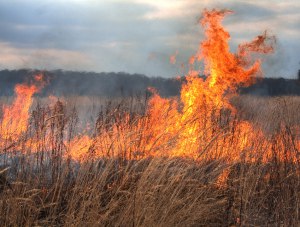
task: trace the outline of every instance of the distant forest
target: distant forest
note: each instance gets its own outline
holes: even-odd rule
[[[108,73],[80,72],[57,70],[52,71],[43,71],[48,85],[38,94],[41,96],[46,96],[50,95],[59,96],[70,96],[74,95],[93,96],[118,97],[123,96],[132,96],[147,93],[149,87],[155,88],[159,93],[161,95],[166,97],[178,95],[180,92],[180,88],[185,79],[183,78],[176,79],[172,78],[150,77],[139,74],[130,74],[122,72],[116,73]],[[258,79],[256,84],[246,88],[242,88],[238,91],[243,94],[250,94],[262,96],[296,95],[300,95],[300,80],[278,78],[280,79],[268,78]],[[9,96],[13,94],[15,85],[19,83],[23,83],[29,80],[35,73],[42,72],[31,70],[24,69],[20,70],[4,70],[0,71],[0,96]]]

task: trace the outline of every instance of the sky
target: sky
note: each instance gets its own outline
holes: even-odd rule
[[[204,38],[202,29],[198,23],[201,13],[205,9],[229,9],[235,12],[226,17],[223,24],[231,35],[230,46],[232,51],[235,51],[239,43],[249,41],[266,30],[277,37],[276,52],[272,55],[263,57],[263,68],[266,77],[276,77],[295,78],[300,68],[300,0],[225,0],[221,1],[215,0],[42,0],[0,0],[0,69],[9,69],[30,68],[51,70],[56,69],[104,72],[122,72],[143,74],[150,76],[172,77],[182,75],[181,64],[186,64],[190,56],[196,53],[199,44]],[[176,64],[170,64],[170,56],[176,54]]]

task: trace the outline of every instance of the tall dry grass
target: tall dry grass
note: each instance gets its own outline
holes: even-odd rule
[[[19,141],[7,141],[2,149],[0,160],[2,168],[0,175],[0,222],[2,226],[295,226],[299,225],[300,176],[298,159],[299,145],[295,141],[299,140],[299,132],[294,127],[299,124],[300,99],[296,97],[288,97],[261,99],[248,96],[233,101],[240,111],[235,116],[226,120],[231,122],[229,132],[232,139],[232,151],[244,153],[234,146],[234,138],[241,136],[235,130],[234,120],[246,119],[263,128],[272,147],[272,153],[268,162],[263,161],[261,157],[266,152],[265,139],[258,137],[249,147],[254,153],[253,162],[249,163],[242,154],[236,162],[229,162],[221,158],[210,158],[211,155],[220,150],[223,145],[220,141],[210,139],[205,151],[197,160],[187,158],[153,157],[145,155],[132,156],[131,160],[125,159],[124,150],[114,157],[108,156],[96,159],[89,159],[79,163],[63,156],[66,151],[67,143],[82,130],[80,116],[83,109],[92,109],[98,114],[92,118],[94,122],[87,133],[91,135],[105,133],[122,113],[129,112],[132,120],[128,122],[134,124],[135,120],[145,113],[147,99],[117,100],[92,100],[89,105],[81,98],[57,101],[50,107],[44,100],[39,100],[33,109],[29,128]],[[36,149],[40,152],[32,152],[21,145],[28,143],[30,137],[39,142]],[[135,140],[133,147],[125,148],[133,152],[139,148]],[[287,154],[294,152],[293,156]],[[282,160],[282,154],[286,154]]]

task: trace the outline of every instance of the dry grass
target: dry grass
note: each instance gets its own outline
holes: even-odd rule
[[[88,114],[78,112],[73,108],[100,111],[100,115],[93,116],[94,122],[99,124],[100,118],[103,130],[110,124],[116,113],[129,112],[133,115],[145,113],[145,99],[115,100],[108,105],[108,101],[79,99],[67,100],[67,106],[56,102],[56,108],[51,108],[44,104],[35,105],[30,126],[25,136],[18,141],[11,142],[25,143],[28,135],[36,137],[41,141],[38,153],[30,153],[12,148],[2,150],[0,161],[2,166],[0,174],[0,222],[2,226],[295,226],[299,225],[300,185],[300,174],[299,163],[286,157],[283,161],[278,159],[279,154],[288,151],[299,152],[299,147],[293,143],[299,136],[293,127],[299,124],[300,97],[292,97],[261,99],[248,96],[233,101],[240,110],[236,118],[247,119],[260,126],[269,134],[273,149],[272,157],[269,162],[263,162],[260,158],[265,151],[264,143],[257,138],[251,148],[256,154],[255,161],[251,163],[245,161],[242,155],[237,162],[229,163],[222,159],[210,160],[205,153],[197,161],[186,158],[144,157],[128,160],[123,157],[92,159],[80,164],[62,157],[65,148],[63,142],[74,136],[78,132],[79,116]],[[55,116],[49,127],[51,147],[45,147],[45,117]],[[215,147],[223,145],[219,142],[207,148],[208,155]],[[89,134],[102,133],[92,127]],[[277,137],[271,137],[276,131]],[[232,150],[236,149],[233,142]]]
[[[237,96],[233,101],[239,112],[242,118],[250,121],[255,124],[262,129],[267,133],[271,133],[275,132],[280,129],[280,125],[285,124],[283,125],[294,126],[300,125],[300,114],[299,116],[300,108],[300,97],[296,96],[284,96],[269,98],[271,97],[254,97],[250,95],[244,95],[242,96]]]

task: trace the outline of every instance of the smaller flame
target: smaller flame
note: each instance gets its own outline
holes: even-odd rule
[[[178,51],[176,51],[175,54],[171,55],[170,58],[170,63],[172,64],[176,64],[177,54],[178,56]]]
[[[87,135],[81,135],[83,136],[78,136],[72,139],[72,140],[69,145],[69,148],[67,153],[67,157],[70,157],[75,160],[79,160],[82,161],[87,159],[88,157],[89,152],[93,144],[93,140]]]
[[[16,97],[12,104],[3,106],[2,110],[3,112],[3,117],[1,123],[1,139],[10,139],[14,141],[18,140],[19,137],[27,130],[29,117],[29,110],[32,104],[32,96],[39,91],[44,85],[43,78],[43,74],[37,74],[34,78],[34,84],[29,85],[27,84],[19,84],[15,86],[15,91]]]

